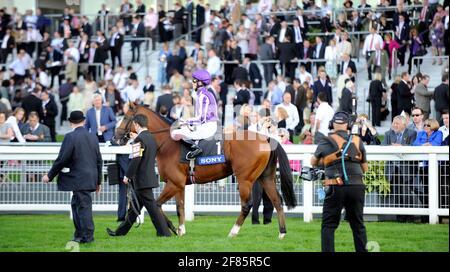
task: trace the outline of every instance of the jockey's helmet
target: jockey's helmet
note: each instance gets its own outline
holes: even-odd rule
[[[202,82],[204,86],[209,85],[211,81],[211,77],[208,71],[200,69],[198,70],[196,70],[192,75],[193,78],[197,80]]]

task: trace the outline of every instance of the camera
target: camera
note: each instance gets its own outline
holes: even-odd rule
[[[304,180],[311,181],[324,180],[325,175],[325,171],[323,169],[319,169],[310,167],[302,167],[301,173],[300,177]]]

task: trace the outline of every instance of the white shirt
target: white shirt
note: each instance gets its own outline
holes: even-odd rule
[[[300,27],[294,27],[295,38],[295,42],[298,43],[299,43],[303,42],[301,34],[301,30]]]
[[[315,123],[316,123],[318,119],[320,121],[320,125],[318,129],[316,128],[318,132],[322,133],[323,135],[327,136],[329,132],[328,126],[333,117],[335,112],[331,106],[328,103],[324,102],[322,103],[321,103],[317,109],[315,119]]]
[[[47,74],[43,71],[42,70],[39,74],[39,79],[40,85],[41,83],[44,87],[48,87],[49,83],[49,78]]]
[[[14,73],[21,76],[25,76],[27,67],[25,63],[19,59],[15,59],[10,65],[9,68],[12,69],[13,69]]]
[[[303,84],[309,76],[310,80],[310,82],[311,82],[313,78],[311,74],[305,70],[305,72],[303,73],[300,72],[299,75],[300,82]]]
[[[10,35],[5,35],[3,38],[1,46],[2,49],[6,49],[7,47],[7,43],[10,37]]]
[[[439,131],[441,131],[443,135],[443,140],[445,140],[445,139],[449,134],[449,127],[448,129],[445,125],[441,127],[440,126]]]
[[[375,45],[378,43],[382,47],[383,41],[382,37],[378,34],[369,34],[365,39],[362,53],[365,55],[369,51],[375,51]],[[373,43],[372,40],[372,36],[373,38]]]
[[[125,101],[135,101],[138,99],[141,101],[143,101],[144,97],[144,93],[141,87],[140,89],[139,86],[136,88],[135,89],[133,85],[128,85],[121,93],[122,99]]]
[[[210,74],[211,76],[216,75],[217,75],[220,73],[221,63],[220,59],[216,56],[215,57],[209,58],[207,62],[207,70]]]
[[[121,90],[125,88],[127,83],[128,78],[128,74],[125,72],[121,72],[123,73],[117,73],[114,75],[113,82],[116,86],[118,90]]]
[[[74,60],[74,61],[78,63],[80,59],[80,52],[74,47],[70,48],[69,48],[64,52],[68,52],[68,55],[72,57]],[[64,56],[64,62],[67,63],[68,56]]]
[[[102,134],[101,130],[100,132],[101,120],[100,122],[101,118],[101,107],[100,109],[96,110],[98,109],[95,109],[96,116],[97,130],[98,128],[97,133],[97,134],[101,136]]]
[[[282,43],[284,42],[286,31],[288,29],[282,28],[280,30],[279,38],[279,42]]]
[[[283,108],[287,111],[288,115],[287,119],[286,120],[286,128],[290,130],[295,130],[295,127],[298,125],[299,121],[299,117],[297,107],[290,103],[287,105],[284,103],[280,103],[282,104],[277,105],[275,109],[275,111],[279,109],[277,108]]]
[[[17,120],[15,116],[10,116],[6,121],[6,123],[10,124],[14,133],[15,138],[17,138],[18,142],[23,143],[27,141],[23,138],[23,137],[21,132],[18,126]],[[14,139],[13,137],[11,140]]]
[[[344,71],[346,71],[350,61],[345,62],[344,60],[343,64],[342,73],[341,74],[343,75],[347,73]]]

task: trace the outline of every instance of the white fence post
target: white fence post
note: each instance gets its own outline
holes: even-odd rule
[[[429,199],[429,224],[438,224],[438,215],[439,203],[438,199],[439,193],[438,165],[437,154],[435,153],[430,153],[429,156],[428,166],[429,168],[428,176],[429,180],[428,182],[429,186],[429,191],[428,195]]]
[[[313,219],[313,214],[312,210],[313,204],[313,182],[311,181],[307,181],[303,180],[303,197],[304,213],[303,211],[304,222],[311,222]],[[310,161],[311,158],[311,154],[305,154],[303,161],[303,165],[307,166],[311,166]]]
[[[184,200],[185,208],[185,220],[188,221],[193,221],[194,219],[194,210],[195,190],[195,186],[193,185],[186,185],[185,188],[185,202]]]

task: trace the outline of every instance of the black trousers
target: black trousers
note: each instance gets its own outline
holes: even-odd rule
[[[357,185],[337,186],[333,185],[328,187],[326,191],[326,195],[323,206],[323,214],[321,235],[323,252],[335,252],[334,241],[334,237],[335,231],[339,225],[341,218],[341,214],[342,208],[345,208],[347,217],[349,221],[353,234],[355,249],[358,252],[366,252],[367,237],[365,227],[363,221],[363,210],[365,198],[365,185]]]
[[[116,63],[116,59],[117,57],[118,61],[119,66],[122,66],[121,49],[117,51],[113,49],[110,52],[111,56],[112,68],[113,70],[116,66],[115,67]]]
[[[265,82],[266,80],[266,85],[268,86],[270,81],[274,80],[273,79],[274,72],[274,68],[275,68],[273,64],[263,64],[264,76]]]
[[[258,210],[262,199],[264,208],[263,209],[263,223],[266,224],[271,223],[274,207],[272,203],[263,189],[262,184],[259,182],[255,182],[252,189],[252,223],[255,224],[259,224],[259,214]]]
[[[381,126],[381,97],[372,98],[374,97],[371,98],[372,114],[372,125],[375,126]]]
[[[92,241],[94,238],[94,225],[92,211],[92,199],[90,191],[74,191],[71,202],[72,216],[73,214],[73,221],[75,228],[74,239],[81,239],[81,241]]]
[[[140,60],[140,49],[141,41],[132,41],[131,44],[132,58],[132,62],[139,62]],[[138,54],[135,54],[136,53]]]
[[[119,188],[118,207],[117,216],[119,221],[124,221],[126,217],[127,207],[127,203],[128,199],[127,194],[127,185],[125,185],[122,181],[125,174],[128,169],[129,164],[130,160],[128,154],[119,154],[117,155],[117,159],[120,169],[120,173],[119,177],[120,179],[119,184]]]
[[[132,198],[134,205],[139,213],[140,213],[143,207],[145,207],[150,216],[152,222],[156,230],[157,236],[170,236],[171,234],[167,222],[157,206],[156,201],[154,198],[153,192],[151,188],[136,190]],[[130,205],[127,214],[125,221],[121,223],[116,232],[119,235],[126,235],[129,231],[136,220],[139,214],[137,214],[133,208],[133,205]]]

